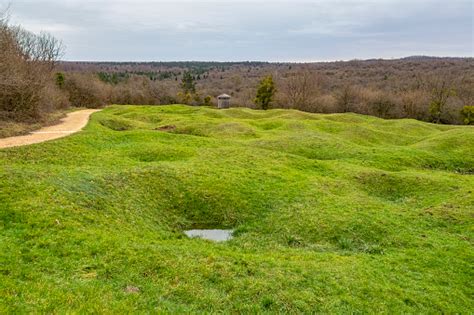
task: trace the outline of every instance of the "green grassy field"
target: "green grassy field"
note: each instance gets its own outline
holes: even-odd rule
[[[350,312],[469,313],[473,311],[474,163],[474,127],[433,125],[413,120],[386,120],[354,114],[319,115],[287,110],[258,111],[247,109],[221,110],[173,105],[169,106],[112,106],[94,115],[84,131],[63,139],[25,147],[0,150],[0,313],[29,312],[118,312],[162,310],[172,312]],[[224,243],[187,238],[182,230],[196,228],[235,228],[235,239]]]

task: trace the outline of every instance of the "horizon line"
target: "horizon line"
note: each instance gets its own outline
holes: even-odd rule
[[[386,61],[407,59],[414,58],[450,59],[473,59],[474,56],[445,56],[423,55],[411,55],[403,57],[390,57],[392,58],[377,57],[362,59],[363,58],[343,59],[333,59],[311,60],[290,60],[292,61],[276,60],[269,61],[263,60],[190,60],[192,59],[186,60],[79,60],[74,60],[70,59],[64,60],[59,60],[59,62],[68,62],[101,63],[176,63],[193,62],[216,63],[254,63],[285,64],[299,64],[322,63],[340,62],[363,61],[371,61],[375,60]]]

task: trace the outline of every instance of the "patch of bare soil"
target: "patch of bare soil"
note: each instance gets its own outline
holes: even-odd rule
[[[174,125],[163,125],[165,126],[161,126],[157,128],[155,128],[155,130],[164,131],[166,132],[175,130],[176,128],[176,126]]]

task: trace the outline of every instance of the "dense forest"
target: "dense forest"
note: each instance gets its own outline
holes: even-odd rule
[[[210,62],[160,62],[138,63],[126,62],[122,63],[110,62],[61,62],[59,68],[74,81],[83,81],[95,86],[91,90],[97,92],[90,97],[98,103],[139,104],[155,104],[184,103],[194,105],[203,105],[205,96],[210,96],[213,103],[216,96],[222,93],[231,94],[233,106],[242,106],[255,108],[255,97],[259,81],[270,74],[273,78],[276,86],[276,93],[271,105],[274,108],[292,108],[310,112],[332,113],[337,112],[353,112],[372,115],[385,118],[412,118],[427,121],[458,124],[463,123],[470,105],[474,104],[474,58],[440,58],[419,56],[393,60],[358,60],[334,62],[304,63],[228,62],[224,63]],[[190,97],[182,93],[183,81],[186,74],[191,74],[196,87],[195,91]]]

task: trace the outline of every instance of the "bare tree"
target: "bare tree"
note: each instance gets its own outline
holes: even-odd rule
[[[453,87],[453,82],[450,78],[438,76],[431,78],[428,82],[428,86],[431,91],[431,99],[429,111],[432,116],[432,120],[436,123],[440,123],[446,107],[449,98],[455,95],[455,91]]]
[[[336,93],[336,98],[338,110],[342,112],[355,112],[355,107],[356,109],[358,95],[356,89],[351,85],[347,84],[343,86],[341,90]]]
[[[423,90],[417,89],[405,89],[399,92],[401,108],[403,117],[406,118],[427,119],[427,107],[429,103],[429,93]]]
[[[283,92],[285,93],[287,105],[291,108],[307,109],[315,104],[315,99],[319,93],[320,79],[317,75],[313,73],[308,70],[300,70],[300,71],[289,73],[283,85]]]
[[[60,41],[46,33],[36,35],[17,26],[13,27],[8,24],[8,12],[3,10],[0,14],[0,118],[7,119],[24,120],[39,119],[43,113],[49,111],[60,103],[61,108],[65,103],[64,98],[60,96],[52,78],[52,72],[56,62],[62,55],[64,51],[64,47]]]
[[[11,29],[12,32],[17,42],[19,51],[20,51],[21,55],[25,60],[44,63],[49,65],[50,69],[54,67],[56,62],[64,55],[65,47],[62,42],[50,34],[45,32],[42,32],[37,35],[18,26]]]

